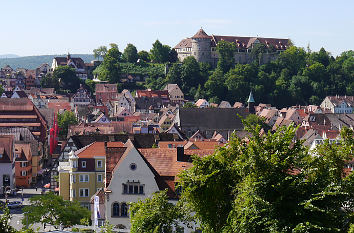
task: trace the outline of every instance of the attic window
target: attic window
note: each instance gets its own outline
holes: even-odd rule
[[[136,171],[137,165],[135,163],[131,163],[130,165],[130,169],[134,171],[135,169]]]

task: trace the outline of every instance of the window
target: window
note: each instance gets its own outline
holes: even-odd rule
[[[119,215],[119,203],[115,202],[114,204],[113,202],[112,209],[112,217],[118,217]]]
[[[98,160],[97,163],[97,168],[102,168],[102,160]]]
[[[76,193],[74,189],[72,189],[71,192],[71,197],[75,197],[76,195]]]
[[[71,179],[71,183],[76,183],[76,175],[72,174],[70,177]]]
[[[21,171],[21,176],[27,176],[27,171]]]
[[[21,162],[20,165],[20,167],[27,167],[27,162]]]
[[[97,182],[102,182],[103,181],[102,174],[98,174],[97,177]]]
[[[89,176],[86,174],[82,174],[84,175],[80,175],[80,182],[89,182]]]
[[[80,197],[88,197],[89,195],[89,189],[85,188],[80,188],[79,192],[80,190]]]
[[[121,217],[127,217],[128,215],[128,207],[126,203],[122,203],[121,206]]]
[[[82,168],[86,168],[86,161],[82,161]]]
[[[132,183],[122,184],[123,188],[123,194],[144,194],[144,185],[143,185],[138,182],[134,183]]]

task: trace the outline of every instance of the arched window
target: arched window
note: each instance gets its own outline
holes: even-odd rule
[[[126,203],[122,203],[121,206],[121,217],[127,217],[128,215],[128,207]]]
[[[118,217],[119,215],[119,203],[115,202],[114,204],[113,202],[112,209],[112,217]]]

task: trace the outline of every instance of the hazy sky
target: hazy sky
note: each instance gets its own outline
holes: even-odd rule
[[[354,50],[354,0],[303,0],[283,1],[273,0],[264,1],[253,0],[249,1],[227,0],[180,0],[174,1],[166,0],[45,0],[0,0],[0,54],[6,54],[11,53],[23,56],[28,55],[56,54],[71,53],[91,53],[94,48],[111,43],[117,43],[122,52],[128,42],[137,46],[138,50],[149,50],[153,42],[158,38],[163,44],[167,44],[173,47],[183,38],[193,36],[201,26],[208,34],[221,35],[250,36],[291,38],[295,45],[305,47],[309,44],[312,50],[318,50],[323,47],[334,55],[339,55],[342,51]]]

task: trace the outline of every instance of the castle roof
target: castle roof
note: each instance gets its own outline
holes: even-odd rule
[[[202,28],[191,38],[194,39],[211,39],[211,35],[210,37]]]

